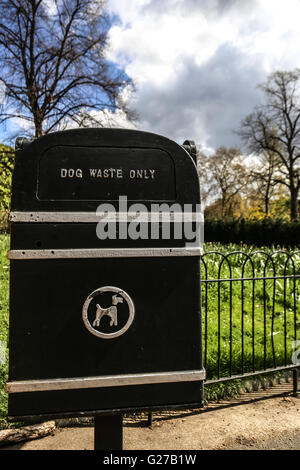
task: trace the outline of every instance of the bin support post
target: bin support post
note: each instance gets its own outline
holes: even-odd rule
[[[103,415],[95,416],[94,421],[94,450],[123,450],[123,418],[122,414],[115,414],[113,415]]]

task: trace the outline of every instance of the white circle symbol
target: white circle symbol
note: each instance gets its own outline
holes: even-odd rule
[[[94,290],[87,298],[84,303],[82,310],[82,319],[87,329],[94,335],[100,338],[107,339],[112,339],[122,335],[126,332],[133,322],[135,314],[135,309],[134,304],[130,296],[126,292],[119,288],[112,286],[106,286]],[[104,333],[94,328],[93,326],[99,326],[102,317],[106,315],[106,316],[110,317],[110,326],[117,325],[117,304],[123,302],[123,298],[127,303],[129,311],[129,316],[127,322],[120,330],[109,333]],[[88,309],[91,302],[96,296],[104,292],[111,292],[116,294],[112,296],[113,304],[110,308],[103,308],[98,304],[95,306],[97,307],[95,319],[91,325],[88,315]]]

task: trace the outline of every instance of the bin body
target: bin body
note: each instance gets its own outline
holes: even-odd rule
[[[162,222],[154,223],[155,238],[120,237],[120,230],[126,231],[135,219],[130,211],[120,211],[120,196],[125,197],[129,208],[134,204],[143,204],[145,211],[143,222],[135,227],[137,232],[141,225],[150,232],[153,227],[153,215],[149,214],[153,204],[190,204],[192,215],[201,199],[196,168],[191,158],[183,148],[166,138],[145,132],[110,129],[82,129],[54,133],[36,140],[17,153],[13,181],[11,211],[10,286],[9,381],[7,387],[9,394],[9,416],[13,419],[36,416],[79,416],[105,412],[148,410],[164,407],[201,405],[204,373],[202,364],[199,249],[187,249],[185,234],[180,238],[172,233],[176,222],[171,223],[171,233],[168,239],[162,236]],[[115,236],[104,240],[97,236],[96,229],[113,215],[119,223],[115,224]],[[96,212],[100,204],[109,204],[107,213]]]

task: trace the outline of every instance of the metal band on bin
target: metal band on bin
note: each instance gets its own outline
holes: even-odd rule
[[[54,259],[99,258],[128,258],[151,257],[173,257],[196,256],[201,256],[202,252],[200,247],[194,248],[113,248],[75,249],[45,249],[33,250],[29,249],[23,250],[12,250],[8,251],[8,258],[13,260],[44,259]]]
[[[8,393],[16,393],[46,391],[64,390],[90,388],[123,386],[148,384],[157,383],[169,383],[182,382],[201,381],[205,379],[205,369],[200,370],[178,371],[152,373],[119,375],[91,377],[71,378],[36,380],[13,381],[6,384],[6,389]]]
[[[86,223],[98,223],[103,219],[107,222],[134,222],[138,217],[138,222],[147,222],[151,223],[163,222],[166,220],[172,222],[203,222],[203,212],[184,212],[180,213],[174,212],[140,212],[135,214],[128,212],[121,212],[98,214],[95,212],[25,212],[15,211],[10,213],[9,218],[9,222],[44,223],[73,223],[77,222]]]

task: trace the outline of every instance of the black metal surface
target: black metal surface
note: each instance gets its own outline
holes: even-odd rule
[[[11,249],[61,249],[84,248],[129,248],[170,247],[170,243],[174,247],[184,247],[186,242],[184,232],[181,239],[174,238],[175,223],[170,224],[170,238],[166,239],[162,238],[162,223],[157,224],[160,236],[156,239],[143,239],[131,240],[133,239],[120,240],[118,236],[119,232],[119,225],[116,226],[116,239],[106,239],[104,245],[103,241],[96,237],[96,233],[97,223],[15,223],[11,228]],[[145,230],[150,234],[151,232],[151,224],[144,222]],[[128,231],[128,223],[121,222],[126,225],[125,231]]]
[[[179,383],[157,384],[139,386],[113,387],[107,387],[92,389],[67,390],[20,393],[10,394],[8,415],[17,419],[21,416],[43,415],[50,416],[57,416],[67,414],[70,416],[83,416],[84,414],[93,415],[98,411],[109,413],[114,410],[120,410],[126,412],[134,412],[140,409],[157,409],[165,407],[170,408],[176,407],[185,404],[187,408],[191,404],[197,404],[198,408],[202,406],[201,398],[201,392],[202,382],[183,382]]]
[[[171,371],[197,369],[201,369],[201,358],[199,353],[200,330],[199,297],[193,294],[199,287],[199,259],[193,258],[108,259],[36,260],[11,260],[11,280],[10,363],[9,380],[42,379],[49,378]],[[134,299],[136,310],[135,319],[131,328],[122,336],[109,340],[102,340],[92,335],[85,326],[82,320],[82,307],[88,295],[100,286],[121,286]],[[119,327],[108,327],[112,332],[120,327],[122,321],[126,321],[127,307],[124,302],[119,308]],[[111,293],[104,293],[93,302],[100,302],[103,307],[108,307],[111,302]],[[91,305],[90,313],[92,322],[95,308]]]
[[[192,410],[197,410],[204,406],[197,401],[196,403],[188,403],[177,405],[176,404],[166,405],[136,407],[133,409],[125,409],[115,408],[109,411],[103,410],[91,410],[75,412],[53,413],[49,413],[30,415],[31,414],[16,417],[12,417],[8,416],[8,421],[14,421],[17,419],[25,423],[30,423],[39,422],[43,420],[61,419],[65,419],[73,417],[88,417],[101,416],[115,414],[129,413],[133,412],[135,413],[139,413],[159,411],[178,410],[178,411],[187,409]]]
[[[202,369],[200,291],[200,262],[199,257],[180,257],[60,259],[11,260],[10,294],[9,381],[91,377],[109,375],[197,370]],[[187,152],[180,146],[168,139],[149,133],[111,129],[81,129],[50,134],[23,146],[17,153],[15,170],[13,178],[12,211],[72,212],[95,212],[100,202],[109,203],[118,209],[117,196],[128,195],[128,201],[141,202],[149,209],[152,202],[190,203],[189,212],[200,202],[198,177],[195,165]],[[174,383],[121,386],[87,389],[9,393],[9,415],[12,420],[24,416],[77,415],[169,406],[174,407],[196,403],[201,406],[203,398],[203,382]],[[25,250],[97,248],[140,248],[185,247],[185,234],[178,240],[171,234],[170,239],[164,239],[160,229],[158,238],[153,240],[99,240],[96,235],[96,223],[45,223],[11,222],[11,250]],[[115,286],[125,291],[134,300],[135,316],[132,325],[124,334],[112,339],[102,339],[90,333],[83,321],[83,304],[92,292],[103,286]],[[109,316],[101,320],[104,333],[113,333],[126,324],[129,308],[125,301],[118,305],[118,326],[109,323]],[[98,302],[107,310],[112,304],[112,294],[106,292],[93,299],[88,308],[87,319],[92,324]],[[96,182],[90,173],[91,169],[101,170]],[[155,170],[156,178],[151,179],[151,171]],[[134,170],[136,178],[129,178]],[[104,169],[115,169],[106,174]]]
[[[129,200],[162,200],[175,201],[175,177],[173,160],[168,153],[160,149],[128,148],[102,148],[55,146],[46,151],[41,157],[39,164],[38,183],[37,195],[40,200],[70,201],[117,200],[120,195],[126,195]],[[101,165],[95,165],[99,160],[99,153],[101,153]]]

